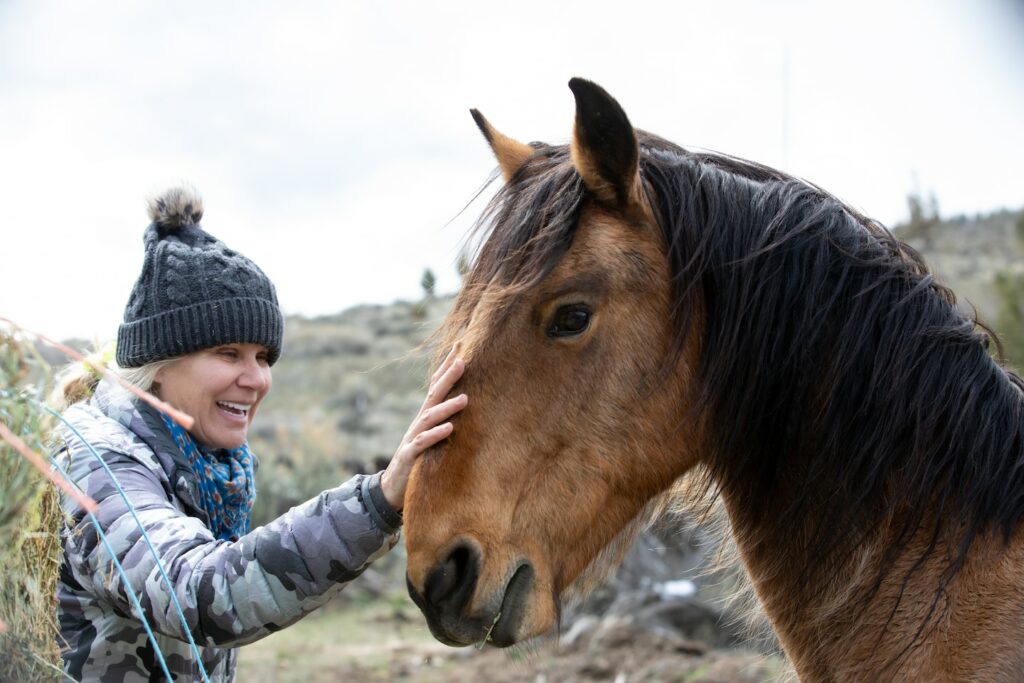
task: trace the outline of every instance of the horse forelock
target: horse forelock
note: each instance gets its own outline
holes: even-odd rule
[[[437,337],[439,350],[450,348],[469,324],[482,297],[487,296],[492,312],[500,319],[519,293],[528,290],[548,275],[572,244],[584,196],[582,181],[571,165],[567,146],[550,146],[534,142],[535,152],[494,195],[469,233],[464,248],[470,257],[471,267],[449,314]]]

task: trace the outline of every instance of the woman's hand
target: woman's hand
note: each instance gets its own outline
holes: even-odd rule
[[[381,478],[381,486],[384,496],[393,509],[400,512],[403,506],[405,491],[411,470],[416,459],[427,449],[449,436],[453,430],[453,425],[446,421],[465,407],[468,401],[467,395],[462,394],[442,402],[462,375],[464,370],[464,362],[458,358],[459,344],[456,344],[432,377],[426,398]]]

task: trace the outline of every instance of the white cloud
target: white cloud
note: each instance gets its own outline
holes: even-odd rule
[[[780,2],[663,3],[525,2],[495,6],[476,3],[356,2],[215,4],[35,3],[24,0],[0,5],[0,204],[3,208],[0,312],[53,335],[112,335],[140,264],[145,196],[181,179],[192,181],[206,197],[208,230],[258,262],[275,280],[288,312],[328,313],[359,303],[417,296],[423,267],[437,272],[442,290],[455,287],[455,251],[478,207],[445,228],[483,181],[494,163],[466,111],[475,105],[508,134],[527,140],[566,141],[574,105],[564,83],[574,74],[596,79],[621,101],[635,124],[683,144],[717,149],[778,166],[811,179],[885,222],[897,221],[914,182],[937,195],[944,212],[971,212],[1022,204],[1018,170],[1024,147],[1021,48],[1008,24],[1021,18],[997,0],[831,3],[791,0]],[[788,146],[783,146],[784,62],[788,53]]]

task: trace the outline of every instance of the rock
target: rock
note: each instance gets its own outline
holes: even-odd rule
[[[594,615],[583,615],[574,622],[566,633],[560,637],[558,642],[561,649],[568,651],[575,651],[581,649],[587,642],[596,630],[600,623],[600,619]]]
[[[636,623],[650,629],[660,627],[689,639],[702,641],[717,646],[725,646],[731,644],[734,639],[723,626],[722,614],[692,597],[686,598],[674,598],[650,604],[637,611],[635,617]]]
[[[642,629],[635,624],[631,616],[611,616],[605,618],[595,630],[590,642],[590,651],[599,651],[631,646],[637,639],[639,633]]]
[[[632,590],[620,589],[616,598],[607,609],[605,614],[612,616],[632,616],[645,607],[660,602],[661,598],[656,591],[649,589],[640,589]]]
[[[601,657],[583,665],[579,670],[579,675],[595,680],[609,680],[615,672],[613,665],[606,659]]]

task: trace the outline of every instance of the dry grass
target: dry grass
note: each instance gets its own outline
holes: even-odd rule
[[[334,603],[282,631],[241,649],[239,656],[238,680],[250,683],[444,683],[455,681],[578,683],[584,681],[628,681],[632,683],[779,683],[785,679],[786,664],[782,659],[744,650],[714,650],[695,642],[661,636],[639,629],[621,631],[616,637],[573,648],[562,647],[552,641],[504,650],[473,646],[452,649],[432,639],[420,613],[405,595],[392,593],[379,600]]]
[[[0,681],[29,681],[60,680],[60,669],[55,594],[60,552],[57,531],[60,513],[57,493],[23,457],[4,444],[0,446],[0,599],[0,619],[6,630],[0,634]],[[32,400],[44,396],[50,371],[27,343],[0,332],[0,421],[37,452],[45,452],[45,437],[50,426]]]

